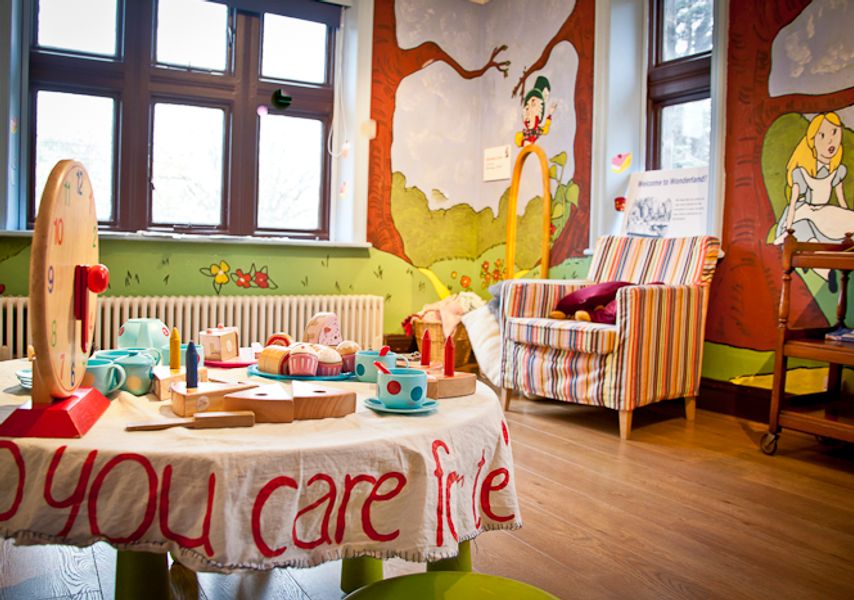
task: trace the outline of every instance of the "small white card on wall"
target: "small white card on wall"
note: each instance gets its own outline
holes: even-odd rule
[[[511,159],[510,144],[484,149],[483,181],[493,181],[506,179],[510,179],[511,175]]]

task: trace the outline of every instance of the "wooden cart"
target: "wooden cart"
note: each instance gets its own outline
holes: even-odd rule
[[[846,422],[841,415],[846,406],[841,396],[842,367],[854,365],[854,344],[825,339],[826,333],[845,326],[849,273],[854,267],[854,242],[849,234],[841,243],[835,244],[798,242],[790,229],[783,243],[783,275],[778,317],[775,363],[768,431],[761,440],[761,450],[769,455],[776,453],[780,430],[786,428],[816,435],[820,439],[826,438],[854,442],[854,422]],[[830,327],[794,328],[790,325],[791,280],[794,268],[835,269],[841,273],[836,323]],[[784,397],[788,358],[810,359],[829,363],[827,390],[820,406],[795,407]]]

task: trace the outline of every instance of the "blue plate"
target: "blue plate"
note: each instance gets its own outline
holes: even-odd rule
[[[367,398],[364,402],[365,406],[372,410],[379,412],[398,414],[419,414],[433,411],[438,408],[438,401],[432,399],[428,399],[420,406],[416,408],[391,408],[387,407],[380,401],[376,398]]]
[[[281,375],[263,372],[259,370],[257,364],[252,364],[247,369],[247,374],[251,376],[258,376],[271,379],[287,381],[294,380],[317,381],[342,381],[349,380],[355,377],[355,374],[351,372],[343,373],[333,376],[305,376]]]

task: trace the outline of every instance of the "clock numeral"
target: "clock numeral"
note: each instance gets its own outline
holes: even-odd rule
[[[57,327],[56,320],[53,320],[51,324],[51,337],[50,342],[52,347],[56,347],[57,337]]]
[[[58,218],[53,220],[54,230],[54,243],[57,245],[62,245],[64,236],[64,222],[62,218]]]
[[[76,375],[76,363],[72,362],[71,364],[70,375],[70,386],[74,386],[75,385]]]
[[[70,206],[70,193],[71,187],[70,183],[66,182],[63,185],[64,190],[65,204],[66,206]]]
[[[54,269],[52,265],[48,269],[47,277],[48,281],[48,292],[52,294],[54,287]]]
[[[65,353],[61,353],[60,356],[60,374],[64,372],[65,360]]]
[[[83,192],[83,175],[82,171],[78,169],[76,172],[77,182],[77,194],[81,196],[82,196]]]
[[[97,246],[98,234],[98,227],[97,222],[93,227],[93,229],[92,248],[96,248]]]

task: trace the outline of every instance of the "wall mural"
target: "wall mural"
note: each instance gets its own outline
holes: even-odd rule
[[[543,0],[535,12],[508,0],[496,0],[484,5],[448,0],[426,3],[409,0],[378,0],[375,4],[374,56],[383,58],[375,61],[371,114],[377,122],[377,137],[371,144],[368,237],[376,248],[406,260],[428,279],[440,296],[463,289],[481,291],[504,276],[503,252],[510,181],[482,182],[482,149],[510,144],[513,160],[520,147],[536,141],[550,157],[552,209],[552,265],[581,254],[588,244],[594,7],[594,1]],[[518,274],[536,275],[540,254],[542,195],[537,171],[526,169],[521,184],[517,265]]]
[[[854,16],[846,2],[831,0],[793,0],[783,3],[730,3],[727,103],[724,244],[727,256],[720,264],[712,285],[707,340],[737,348],[767,351],[774,348],[781,276],[781,234],[791,226],[800,240],[834,240],[854,228],[854,179],[846,174],[854,167],[854,40],[849,34],[854,26]],[[836,280],[832,272],[800,269],[792,284],[792,307],[798,326],[826,324],[834,312]]]

